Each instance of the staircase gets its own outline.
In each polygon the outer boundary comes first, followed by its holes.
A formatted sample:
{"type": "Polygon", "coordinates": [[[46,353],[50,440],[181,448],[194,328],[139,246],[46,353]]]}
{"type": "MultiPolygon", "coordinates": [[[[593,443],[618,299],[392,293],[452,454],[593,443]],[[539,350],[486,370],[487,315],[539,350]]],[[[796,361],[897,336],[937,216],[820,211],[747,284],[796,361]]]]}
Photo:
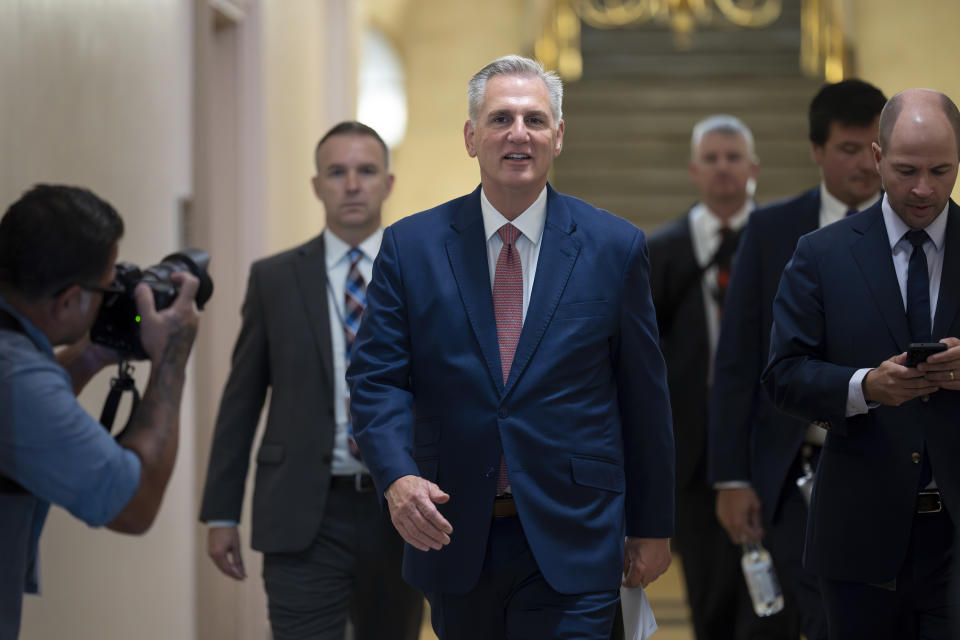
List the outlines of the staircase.
{"type": "Polygon", "coordinates": [[[807,107],[823,81],[805,77],[799,72],[800,0],[784,0],[783,14],[772,26],[759,30],[738,29],[722,22],[695,31],[690,51],[676,51],[668,28],[646,25],[639,28],[603,30],[583,25],[581,45],[584,67],[582,80],[566,84],[564,106],[566,129],[563,153],[556,159],[551,180],[557,189],[614,212],[648,231],[685,212],[698,197],[687,176],[692,127],[702,118],[715,113],[730,113],[742,119],[754,132],[760,164],[756,200],[761,204],[796,194],[819,183],[817,168],[811,161],[807,133],[807,107]]]}

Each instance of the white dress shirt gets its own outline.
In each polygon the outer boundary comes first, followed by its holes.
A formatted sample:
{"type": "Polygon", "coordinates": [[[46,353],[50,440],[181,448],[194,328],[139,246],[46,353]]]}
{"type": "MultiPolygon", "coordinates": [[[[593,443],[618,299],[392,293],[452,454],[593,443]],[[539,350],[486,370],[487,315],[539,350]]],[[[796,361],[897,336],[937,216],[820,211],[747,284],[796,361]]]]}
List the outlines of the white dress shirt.
{"type": "MultiPolygon", "coordinates": [[[[844,218],[850,207],[831,194],[827,189],[825,183],[821,182],[820,189],[820,198],[819,229],[844,218]]],[[[880,192],[877,193],[859,204],[856,208],[858,212],[866,209],[875,204],[880,197],[880,192]]]]}
{"type": "Polygon", "coordinates": [[[486,241],[491,288],[493,287],[497,262],[503,243],[498,232],[501,227],[509,222],[521,232],[515,244],[515,248],[521,261],[523,288],[522,318],[525,320],[532,290],[539,256],[546,214],[547,191],[545,186],[535,201],[513,221],[508,220],[490,203],[482,189],[480,194],[482,216],[486,241]]]}
{"type": "MultiPolygon", "coordinates": [[[[345,283],[350,267],[348,253],[352,247],[327,229],[323,233],[327,278],[327,283],[315,283],[325,287],[327,293],[331,336],[334,384],[335,437],[331,470],[333,475],[349,475],[366,471],[365,466],[350,453],[348,441],[349,418],[347,408],[349,393],[345,379],[346,369],[344,322],[345,303],[344,296],[345,283]]],[[[364,255],[357,265],[367,285],[371,282],[373,261],[379,251],[383,233],[383,228],[379,228],[358,246],[364,255]]]]}

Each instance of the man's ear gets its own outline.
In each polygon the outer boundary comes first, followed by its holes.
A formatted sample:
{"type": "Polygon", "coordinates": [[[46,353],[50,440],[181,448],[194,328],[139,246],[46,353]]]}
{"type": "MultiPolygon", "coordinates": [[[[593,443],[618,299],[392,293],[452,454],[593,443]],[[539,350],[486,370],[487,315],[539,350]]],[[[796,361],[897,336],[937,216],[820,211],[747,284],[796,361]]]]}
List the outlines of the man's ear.
{"type": "Polygon", "coordinates": [[[465,145],[468,155],[472,158],[477,156],[475,145],[475,129],[471,120],[468,119],[465,123],[464,128],[464,137],[465,145]]]}
{"type": "Polygon", "coordinates": [[[66,319],[78,309],[83,313],[89,310],[89,293],[84,290],[78,285],[70,285],[62,291],[51,300],[50,309],[51,320],[61,322],[66,319]]]}
{"type": "Polygon", "coordinates": [[[819,145],[811,141],[810,145],[811,153],[811,158],[818,167],[821,166],[824,152],[824,146],[819,145]]]}

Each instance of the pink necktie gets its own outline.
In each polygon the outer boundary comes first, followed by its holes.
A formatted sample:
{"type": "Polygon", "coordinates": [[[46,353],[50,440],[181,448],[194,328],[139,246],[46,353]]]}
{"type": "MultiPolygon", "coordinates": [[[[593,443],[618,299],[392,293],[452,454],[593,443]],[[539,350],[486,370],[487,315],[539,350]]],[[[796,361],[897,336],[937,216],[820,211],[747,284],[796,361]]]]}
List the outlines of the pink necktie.
{"type": "MultiPolygon", "coordinates": [[[[507,381],[522,328],[523,281],[521,261],[515,245],[520,233],[519,229],[508,223],[498,230],[503,245],[496,264],[493,291],[494,308],[504,385],[507,381]]],[[[509,485],[505,460],[502,455],[497,481],[497,494],[503,494],[509,485]]]]}

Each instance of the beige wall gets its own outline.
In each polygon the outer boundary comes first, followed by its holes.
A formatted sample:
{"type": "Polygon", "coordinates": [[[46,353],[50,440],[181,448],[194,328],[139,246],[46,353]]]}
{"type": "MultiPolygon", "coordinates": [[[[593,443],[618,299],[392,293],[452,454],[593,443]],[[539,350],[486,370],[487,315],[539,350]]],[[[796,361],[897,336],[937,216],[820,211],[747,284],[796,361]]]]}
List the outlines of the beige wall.
{"type": "MultiPolygon", "coordinates": [[[[0,6],[0,86],[4,86],[0,119],[0,163],[0,203],[8,204],[34,182],[51,181],[87,185],[111,202],[125,218],[127,228],[119,258],[150,265],[179,244],[178,199],[189,194],[191,174],[190,137],[190,0],[157,0],[147,3],[100,0],[53,1],[5,0],[0,6]]],[[[139,539],[87,527],[58,508],[53,509],[41,542],[42,597],[25,598],[22,638],[29,640],[104,638],[191,638],[194,623],[193,550],[195,531],[193,447],[190,438],[182,438],[177,464],[162,510],[151,532],[139,539]]],[[[98,416],[110,374],[101,374],[81,396],[82,403],[98,416]]],[[[188,388],[181,425],[187,434],[193,430],[193,395],[188,388]]],[[[149,366],[136,366],[141,389],[149,366]]]]}
{"type": "MultiPolygon", "coordinates": [[[[394,151],[393,169],[397,177],[395,188],[385,207],[385,223],[390,222],[472,191],[479,183],[479,172],[475,160],[468,157],[464,147],[462,130],[467,117],[466,84],[470,77],[484,65],[497,57],[513,53],[529,55],[535,31],[525,19],[528,14],[525,2],[514,0],[490,0],[479,5],[469,0],[409,0],[398,25],[383,29],[395,38],[395,44],[406,67],[409,118],[406,139],[394,151]]],[[[397,0],[390,0],[386,5],[395,5],[397,0]]]]}
{"type": "MultiPolygon", "coordinates": [[[[943,91],[956,102],[960,102],[960,76],[957,72],[956,28],[960,21],[960,3],[950,0],[914,0],[908,3],[895,0],[850,0],[850,12],[856,75],[878,86],[889,96],[908,88],[922,87],[943,91]]],[[[954,199],[960,198],[960,187],[954,187],[954,199]]]]}

